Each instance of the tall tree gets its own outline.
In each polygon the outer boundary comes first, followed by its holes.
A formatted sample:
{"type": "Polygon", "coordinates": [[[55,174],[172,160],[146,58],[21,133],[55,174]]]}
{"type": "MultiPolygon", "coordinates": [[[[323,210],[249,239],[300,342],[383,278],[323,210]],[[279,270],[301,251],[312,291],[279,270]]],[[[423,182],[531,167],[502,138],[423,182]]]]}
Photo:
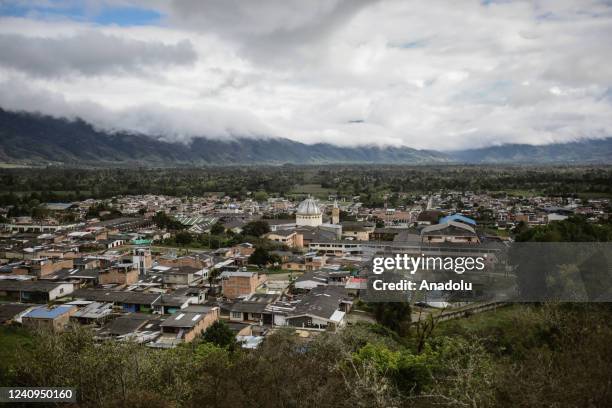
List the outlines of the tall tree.
{"type": "Polygon", "coordinates": [[[378,323],[394,331],[401,336],[404,336],[408,334],[409,328],[411,321],[411,305],[407,302],[379,302],[377,303],[373,303],[373,312],[378,323]]]}
{"type": "Polygon", "coordinates": [[[264,266],[270,262],[271,258],[268,251],[264,248],[260,247],[257,247],[253,253],[249,256],[249,258],[248,262],[255,265],[264,266]]]}
{"type": "Polygon", "coordinates": [[[243,230],[243,235],[254,236],[259,237],[271,231],[269,225],[266,221],[258,220],[256,221],[252,221],[244,225],[243,230]]]}
{"type": "Polygon", "coordinates": [[[225,228],[224,227],[221,223],[217,222],[211,226],[210,233],[213,235],[217,235],[222,234],[225,232],[225,228]]]}
{"type": "Polygon", "coordinates": [[[205,332],[203,336],[203,340],[214,344],[221,347],[226,347],[230,349],[234,348],[236,342],[236,338],[234,334],[225,321],[218,320],[209,327],[205,332]]]}
{"type": "Polygon", "coordinates": [[[193,240],[193,236],[189,232],[185,231],[181,231],[176,234],[175,239],[176,243],[180,245],[186,245],[190,244],[193,240]]]}

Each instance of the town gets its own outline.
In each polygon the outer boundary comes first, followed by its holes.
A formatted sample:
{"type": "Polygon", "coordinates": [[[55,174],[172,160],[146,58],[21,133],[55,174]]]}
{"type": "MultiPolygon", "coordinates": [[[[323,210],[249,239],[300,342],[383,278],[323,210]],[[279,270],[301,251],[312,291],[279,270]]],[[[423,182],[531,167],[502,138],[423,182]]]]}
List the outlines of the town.
{"type": "Polygon", "coordinates": [[[100,408],[267,408],[612,407],[612,70],[612,0],[541,1],[494,0],[454,1],[345,0],[175,1],[106,0],[0,0],[0,402],[12,406],[100,408]]]}
{"type": "MultiPolygon", "coordinates": [[[[0,316],[4,324],[14,322],[30,327],[44,326],[60,333],[75,324],[91,328],[99,340],[135,341],[152,348],[171,348],[198,338],[217,322],[225,322],[245,348],[254,348],[278,328],[290,328],[305,341],[324,331],[333,333],[359,321],[375,321],[359,297],[365,289],[374,253],[435,253],[452,257],[468,250],[477,255],[491,253],[491,244],[509,243],[517,232],[578,216],[592,223],[606,222],[610,214],[610,199],[459,191],[445,189],[426,194],[398,193],[384,196],[383,207],[366,206],[358,196],[342,196],[324,191],[287,197],[262,191],[246,192],[244,200],[214,191],[199,196],[123,195],[100,199],[90,198],[72,202],[39,202],[29,215],[16,215],[17,205],[1,206],[0,277],[0,316]]],[[[421,302],[420,306],[430,310],[435,302],[421,302]]]]}

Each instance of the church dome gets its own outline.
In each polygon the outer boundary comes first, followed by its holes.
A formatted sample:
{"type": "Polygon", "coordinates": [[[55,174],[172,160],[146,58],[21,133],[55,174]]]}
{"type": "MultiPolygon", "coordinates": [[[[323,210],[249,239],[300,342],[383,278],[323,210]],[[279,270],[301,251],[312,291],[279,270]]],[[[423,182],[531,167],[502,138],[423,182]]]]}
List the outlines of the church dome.
{"type": "Polygon", "coordinates": [[[315,200],[311,198],[308,198],[301,202],[297,208],[297,214],[300,215],[321,215],[321,212],[315,200]]]}

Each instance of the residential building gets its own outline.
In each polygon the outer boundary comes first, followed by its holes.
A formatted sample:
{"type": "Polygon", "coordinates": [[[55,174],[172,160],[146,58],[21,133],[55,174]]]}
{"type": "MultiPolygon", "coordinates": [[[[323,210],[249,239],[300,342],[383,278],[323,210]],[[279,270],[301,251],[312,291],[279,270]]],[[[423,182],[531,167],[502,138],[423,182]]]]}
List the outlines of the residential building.
{"type": "Polygon", "coordinates": [[[71,294],[74,289],[74,284],[65,282],[49,282],[26,280],[0,280],[0,298],[4,298],[20,302],[45,303],[56,300],[58,298],[71,294]]]}
{"type": "Polygon", "coordinates": [[[125,312],[142,312],[149,313],[154,310],[154,302],[162,295],[159,293],[148,293],[129,291],[124,291],[100,289],[80,289],[72,293],[72,298],[77,299],[101,302],[109,302],[120,308],[125,312]]]}
{"type": "Polygon", "coordinates": [[[77,306],[82,305],[69,319],[82,324],[93,324],[102,325],[105,321],[109,319],[113,311],[113,303],[89,302],[89,301],[82,303],[78,302],[72,302],[69,304],[77,306]]]}
{"type": "Polygon", "coordinates": [[[324,286],[344,286],[351,274],[347,271],[311,271],[313,272],[308,272],[297,278],[294,284],[295,289],[302,290],[310,290],[317,287],[324,286]]]}
{"type": "Polygon", "coordinates": [[[130,313],[125,315],[120,316],[115,319],[108,322],[98,331],[96,337],[100,339],[113,339],[127,341],[132,341],[138,343],[146,343],[156,340],[161,334],[161,327],[160,329],[161,320],[160,316],[142,313],[130,313]]]}
{"type": "Polygon", "coordinates": [[[10,324],[14,322],[21,323],[22,321],[22,316],[38,306],[34,304],[14,303],[0,303],[0,325],[6,324],[10,324]]]}
{"type": "Polygon", "coordinates": [[[276,231],[270,232],[264,235],[263,237],[269,240],[277,242],[290,248],[303,247],[303,240],[301,235],[294,230],[278,230],[276,231]]]}
{"type": "Polygon", "coordinates": [[[152,268],[150,272],[151,276],[158,276],[162,278],[163,285],[172,287],[179,286],[192,286],[198,284],[208,277],[208,269],[204,268],[196,268],[189,266],[170,267],[159,265],[152,268]]]}
{"type": "Polygon", "coordinates": [[[421,230],[421,241],[424,243],[471,243],[475,244],[480,242],[479,238],[474,229],[474,228],[462,222],[453,221],[449,221],[445,223],[432,225],[426,227],[421,230]]]}
{"type": "Polygon", "coordinates": [[[222,284],[222,293],[224,297],[232,299],[251,294],[255,291],[260,282],[260,280],[257,273],[251,272],[229,272],[225,271],[220,276],[222,284]]]}
{"type": "Polygon", "coordinates": [[[130,285],[138,281],[139,275],[138,269],[134,267],[135,265],[130,262],[126,263],[117,263],[106,269],[100,270],[99,277],[99,283],[102,285],[112,284],[123,285],[130,285]]]}
{"type": "Polygon", "coordinates": [[[219,319],[219,307],[210,307],[201,312],[189,312],[181,311],[164,320],[160,325],[162,334],[154,346],[163,347],[172,347],[184,342],[190,342],[194,340],[196,336],[200,335],[211,325],[219,319]]]}
{"type": "Polygon", "coordinates": [[[38,328],[45,328],[57,332],[63,331],[69,323],[70,316],[74,314],[77,310],[77,306],[71,305],[61,305],[57,306],[42,306],[31,310],[22,317],[22,323],[24,326],[38,328]]]}
{"type": "Polygon", "coordinates": [[[352,301],[348,300],[348,295],[345,289],[340,287],[323,287],[321,288],[314,288],[297,303],[294,310],[287,314],[285,321],[287,325],[299,328],[334,331],[346,325],[346,313],[350,308],[352,301]]]}
{"type": "Polygon", "coordinates": [[[135,266],[138,272],[139,276],[144,277],[153,265],[153,262],[150,248],[140,247],[132,249],[132,262],[135,266]]]}

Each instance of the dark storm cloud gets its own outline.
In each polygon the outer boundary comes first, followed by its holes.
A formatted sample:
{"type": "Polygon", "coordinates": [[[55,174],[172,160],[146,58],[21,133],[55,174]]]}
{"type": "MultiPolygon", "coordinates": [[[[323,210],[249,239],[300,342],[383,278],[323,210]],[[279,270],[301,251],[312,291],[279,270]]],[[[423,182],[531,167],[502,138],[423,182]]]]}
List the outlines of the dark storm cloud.
{"type": "Polygon", "coordinates": [[[231,36],[243,37],[264,36],[276,33],[287,33],[299,31],[313,26],[324,28],[335,25],[344,18],[349,18],[357,11],[366,5],[375,3],[379,0],[314,0],[310,1],[296,0],[262,0],[258,1],[224,0],[173,0],[169,8],[169,12],[182,26],[201,31],[213,31],[231,36]]]}
{"type": "Polygon", "coordinates": [[[192,30],[204,32],[212,32],[226,39],[232,40],[241,45],[244,53],[252,57],[281,57],[285,54],[293,55],[298,47],[315,43],[324,39],[347,22],[365,7],[379,2],[379,0],[266,0],[252,1],[230,0],[174,0],[168,8],[169,19],[177,26],[192,30]]]}
{"type": "Polygon", "coordinates": [[[192,65],[198,58],[190,41],[186,40],[170,45],[156,41],[139,41],[108,35],[93,31],[86,31],[70,37],[32,37],[16,34],[0,34],[0,65],[40,77],[58,77],[72,74],[93,75],[139,72],[146,67],[162,67],[180,65],[192,65]]]}

